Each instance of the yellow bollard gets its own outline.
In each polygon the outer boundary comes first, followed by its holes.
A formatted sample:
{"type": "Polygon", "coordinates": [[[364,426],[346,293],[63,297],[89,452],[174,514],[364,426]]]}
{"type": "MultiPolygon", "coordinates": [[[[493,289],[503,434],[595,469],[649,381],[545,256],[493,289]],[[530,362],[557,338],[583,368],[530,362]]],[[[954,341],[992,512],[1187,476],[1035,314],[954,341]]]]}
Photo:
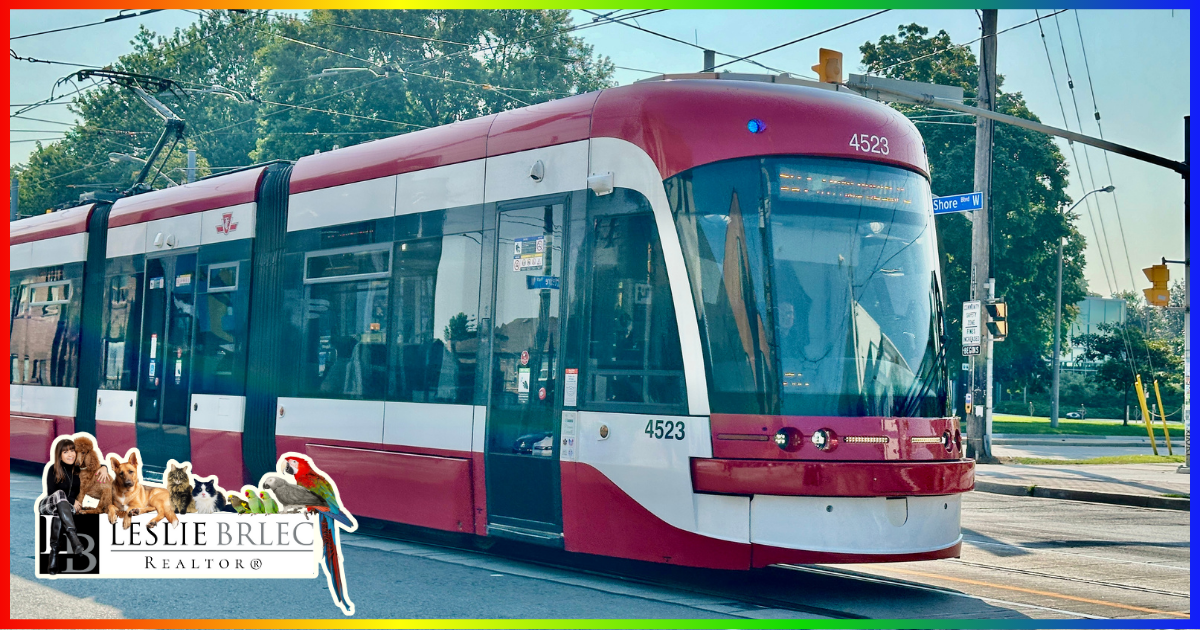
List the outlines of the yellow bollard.
{"type": "Polygon", "coordinates": [[[1136,377],[1135,385],[1146,428],[1151,441],[1151,445],[1155,456],[1159,455],[1156,444],[1156,440],[1153,431],[1148,408],[1146,403],[1144,390],[1139,373],[1136,377]]]}
{"type": "Polygon", "coordinates": [[[1159,415],[1162,421],[1163,428],[1169,455],[1173,455],[1173,451],[1165,416],[1165,410],[1161,399],[1161,395],[1157,379],[1155,379],[1154,384],[1155,392],[1158,405],[1159,415]]]}

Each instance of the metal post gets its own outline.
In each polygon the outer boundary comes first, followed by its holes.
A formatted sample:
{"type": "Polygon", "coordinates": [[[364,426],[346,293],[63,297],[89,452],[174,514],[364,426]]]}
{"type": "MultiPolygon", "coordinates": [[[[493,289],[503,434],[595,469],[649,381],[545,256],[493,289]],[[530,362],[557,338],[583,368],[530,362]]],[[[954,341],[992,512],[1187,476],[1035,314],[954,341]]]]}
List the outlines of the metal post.
{"type": "Polygon", "coordinates": [[[703,68],[702,72],[714,72],[715,60],[715,51],[707,49],[703,51],[703,68]]]}
{"type": "Polygon", "coordinates": [[[1184,213],[1184,255],[1185,265],[1184,288],[1184,367],[1182,416],[1184,424],[1184,448],[1185,462],[1177,471],[1183,473],[1190,473],[1190,116],[1184,116],[1185,134],[1185,147],[1184,162],[1187,166],[1183,174],[1185,186],[1184,213]]]}
{"type": "Polygon", "coordinates": [[[1052,389],[1050,407],[1050,428],[1057,428],[1059,420],[1060,370],[1061,334],[1062,290],[1063,259],[1064,251],[1063,238],[1060,237],[1058,249],[1057,282],[1055,320],[1052,372],[1052,389]]]}
{"type": "Polygon", "coordinates": [[[1165,408],[1162,403],[1161,394],[1157,379],[1155,378],[1153,382],[1157,403],[1157,408],[1158,414],[1162,422],[1166,444],[1168,449],[1168,455],[1173,455],[1173,450],[1168,427],[1166,420],[1165,408]]]}
{"type": "Polygon", "coordinates": [[[18,220],[19,214],[19,178],[14,176],[10,178],[10,222],[18,220]]]}
{"type": "Polygon", "coordinates": [[[193,183],[196,179],[196,150],[189,148],[187,154],[186,183],[193,183]]]}
{"type": "MultiPolygon", "coordinates": [[[[990,118],[977,117],[974,175],[974,189],[983,192],[983,208],[973,213],[972,243],[971,300],[982,300],[987,296],[990,273],[990,231],[992,146],[994,123],[990,118]]],[[[988,340],[981,344],[981,355],[972,359],[972,377],[973,403],[982,413],[972,413],[967,421],[969,453],[979,462],[991,461],[990,438],[986,431],[990,423],[990,401],[986,399],[988,391],[988,368],[991,353],[990,338],[986,326],[986,315],[981,314],[981,334],[988,340]]],[[[994,110],[996,89],[996,42],[997,10],[984,10],[982,14],[982,39],[980,47],[980,65],[977,104],[980,109],[994,110]]]]}

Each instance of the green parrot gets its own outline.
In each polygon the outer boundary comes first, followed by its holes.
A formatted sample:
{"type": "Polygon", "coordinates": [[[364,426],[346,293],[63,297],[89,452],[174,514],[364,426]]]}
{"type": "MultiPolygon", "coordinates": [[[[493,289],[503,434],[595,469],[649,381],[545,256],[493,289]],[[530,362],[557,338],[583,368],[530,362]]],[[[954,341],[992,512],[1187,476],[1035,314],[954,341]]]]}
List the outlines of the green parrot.
{"type": "Polygon", "coordinates": [[[250,489],[244,490],[244,494],[247,498],[246,501],[249,507],[249,512],[253,514],[261,514],[265,513],[263,504],[256,494],[254,490],[250,489]]]}
{"type": "Polygon", "coordinates": [[[279,512],[278,505],[270,495],[263,491],[260,491],[259,493],[264,510],[264,513],[271,514],[275,514],[279,512]]]}
{"type": "Polygon", "coordinates": [[[232,505],[238,514],[245,514],[251,512],[248,503],[235,494],[230,494],[228,497],[230,505],[232,505]]]}

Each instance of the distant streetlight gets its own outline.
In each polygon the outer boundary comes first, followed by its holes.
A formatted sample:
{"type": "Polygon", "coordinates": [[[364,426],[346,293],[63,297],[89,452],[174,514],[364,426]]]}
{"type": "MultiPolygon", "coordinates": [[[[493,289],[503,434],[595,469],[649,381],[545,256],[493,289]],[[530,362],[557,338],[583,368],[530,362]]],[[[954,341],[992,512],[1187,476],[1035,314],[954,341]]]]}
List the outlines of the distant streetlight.
{"type": "Polygon", "coordinates": [[[359,72],[369,72],[377,77],[384,78],[389,76],[389,72],[385,71],[382,75],[371,68],[359,67],[339,67],[337,68],[327,68],[318,73],[310,75],[308,78],[319,78],[359,72]]]}
{"type": "MultiPolygon", "coordinates": [[[[1058,250],[1057,289],[1054,338],[1052,392],[1050,423],[1052,428],[1058,428],[1059,410],[1061,327],[1062,293],[1063,247],[1065,238],[1060,238],[1058,250]]],[[[1115,186],[1110,185],[1103,188],[1091,191],[1082,196],[1066,212],[1067,216],[1090,195],[1101,192],[1110,193],[1115,190],[1115,186]]]]}
{"type": "Polygon", "coordinates": [[[210,94],[224,96],[240,103],[248,103],[252,101],[241,93],[235,90],[230,89],[218,84],[214,84],[206,88],[182,88],[185,93],[210,94]]]}
{"type": "MultiPolygon", "coordinates": [[[[120,153],[112,152],[108,154],[110,163],[120,163],[124,162],[145,165],[146,161],[131,155],[120,153]]],[[[164,173],[159,173],[174,186],[180,185],[164,173]]]]}

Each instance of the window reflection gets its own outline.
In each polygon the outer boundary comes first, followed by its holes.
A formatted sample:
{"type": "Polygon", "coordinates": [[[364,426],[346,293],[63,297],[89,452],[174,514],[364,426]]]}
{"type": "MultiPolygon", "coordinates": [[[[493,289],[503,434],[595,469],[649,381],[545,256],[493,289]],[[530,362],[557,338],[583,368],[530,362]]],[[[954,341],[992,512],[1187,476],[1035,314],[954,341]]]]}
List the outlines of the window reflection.
{"type": "Polygon", "coordinates": [[[896,168],[857,162],[807,158],[772,158],[741,160],[699,167],[666,182],[693,286],[709,366],[710,394],[713,411],[732,413],[778,413],[800,415],[944,415],[946,376],[942,350],[936,250],[927,182],[919,175],[896,168]]]}

